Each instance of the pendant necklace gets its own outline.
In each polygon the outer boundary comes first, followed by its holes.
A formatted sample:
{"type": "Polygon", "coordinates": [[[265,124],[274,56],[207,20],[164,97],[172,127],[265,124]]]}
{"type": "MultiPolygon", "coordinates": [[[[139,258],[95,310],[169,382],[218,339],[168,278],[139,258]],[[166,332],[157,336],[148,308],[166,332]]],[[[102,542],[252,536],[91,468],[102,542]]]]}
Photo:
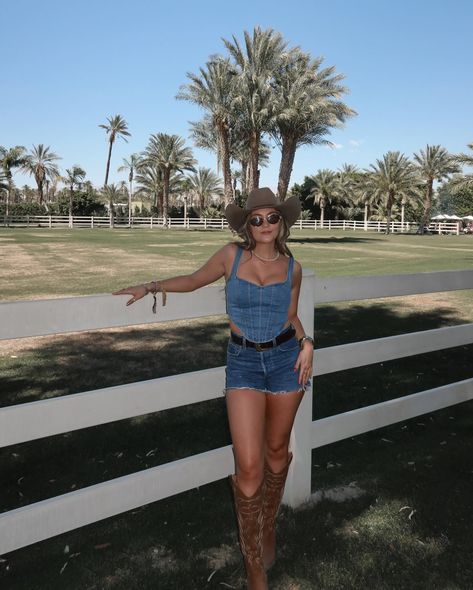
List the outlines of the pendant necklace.
{"type": "Polygon", "coordinates": [[[262,257],[259,255],[254,251],[253,250],[253,254],[260,260],[264,262],[269,262],[276,261],[280,256],[280,252],[278,251],[276,255],[274,257],[270,258],[266,258],[262,257]]]}

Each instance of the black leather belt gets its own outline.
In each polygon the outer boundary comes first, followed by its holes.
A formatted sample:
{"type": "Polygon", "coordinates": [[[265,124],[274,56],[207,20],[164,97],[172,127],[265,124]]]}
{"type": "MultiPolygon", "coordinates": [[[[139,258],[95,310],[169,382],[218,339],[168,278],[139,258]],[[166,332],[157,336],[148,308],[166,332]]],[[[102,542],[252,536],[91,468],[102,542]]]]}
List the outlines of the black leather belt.
{"type": "MultiPolygon", "coordinates": [[[[259,351],[270,348],[274,347],[274,342],[273,340],[265,342],[257,343],[250,341],[239,335],[231,331],[231,340],[235,343],[241,346],[245,345],[245,346],[254,348],[259,351]]],[[[291,339],[295,334],[296,332],[295,328],[291,326],[290,328],[280,334],[275,338],[276,346],[291,339]]]]}

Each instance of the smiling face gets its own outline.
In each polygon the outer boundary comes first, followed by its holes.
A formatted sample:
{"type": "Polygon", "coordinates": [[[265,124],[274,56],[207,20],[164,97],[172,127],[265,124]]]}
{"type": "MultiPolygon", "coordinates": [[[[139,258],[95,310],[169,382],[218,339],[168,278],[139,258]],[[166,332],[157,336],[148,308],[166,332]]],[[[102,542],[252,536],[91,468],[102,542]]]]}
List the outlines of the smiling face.
{"type": "Polygon", "coordinates": [[[280,230],[281,224],[281,218],[275,223],[269,223],[281,214],[274,208],[268,207],[253,210],[248,217],[248,227],[254,240],[258,243],[270,243],[276,240],[280,230]],[[258,226],[252,225],[251,220],[259,218],[259,221],[263,223],[258,226]]]}

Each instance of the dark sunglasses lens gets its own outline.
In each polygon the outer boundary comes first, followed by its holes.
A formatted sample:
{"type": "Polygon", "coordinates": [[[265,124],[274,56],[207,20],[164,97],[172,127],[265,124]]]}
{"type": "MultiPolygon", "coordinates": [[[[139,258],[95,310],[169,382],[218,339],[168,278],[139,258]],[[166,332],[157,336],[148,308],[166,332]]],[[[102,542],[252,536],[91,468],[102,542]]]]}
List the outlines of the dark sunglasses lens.
{"type": "Polygon", "coordinates": [[[270,224],[274,224],[278,223],[281,218],[281,216],[277,213],[272,213],[267,216],[267,220],[270,224]]]}
{"type": "Polygon", "coordinates": [[[260,216],[255,216],[250,219],[250,224],[253,226],[258,227],[262,225],[263,223],[263,218],[260,216]]]}

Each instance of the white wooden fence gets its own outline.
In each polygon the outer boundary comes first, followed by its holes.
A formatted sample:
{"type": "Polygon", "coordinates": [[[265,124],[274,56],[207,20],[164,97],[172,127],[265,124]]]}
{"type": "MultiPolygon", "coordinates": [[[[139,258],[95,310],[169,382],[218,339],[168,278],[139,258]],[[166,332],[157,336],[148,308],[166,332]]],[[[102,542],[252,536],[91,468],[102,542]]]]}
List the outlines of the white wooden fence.
{"type": "MultiPolygon", "coordinates": [[[[84,488],[0,514],[0,554],[8,552],[88,524],[226,477],[235,469],[230,445],[84,488]]],[[[210,369],[79,393],[62,397],[0,408],[0,448],[6,446],[220,397],[224,381],[224,367],[210,369]]],[[[311,453],[312,449],[473,398],[473,378],[313,421],[311,390],[305,395],[295,421],[291,442],[294,459],[286,486],[285,501],[296,507],[311,495],[311,453]]],[[[125,297],[98,295],[62,299],[0,303],[0,340],[157,322],[146,300],[125,308],[125,297]]],[[[304,272],[299,309],[301,320],[308,334],[313,330],[314,305],[322,303],[473,288],[473,270],[398,275],[315,279],[313,272],[304,272]]],[[[318,349],[314,353],[315,376],[467,344],[473,343],[473,324],[461,325],[318,349]]],[[[172,294],[157,321],[200,317],[226,313],[222,287],[217,285],[189,294],[172,294]]]]}
{"type": "MultiPolygon", "coordinates": [[[[110,216],[99,217],[95,216],[18,216],[2,217],[2,226],[17,227],[61,227],[78,228],[85,227],[89,228],[108,227],[129,227],[128,217],[115,217],[112,221],[110,216]]],[[[179,229],[225,229],[229,226],[224,218],[168,218],[166,222],[160,217],[131,217],[131,227],[145,227],[153,229],[162,229],[166,228],[179,229]]],[[[322,223],[318,220],[305,220],[299,219],[291,229],[327,229],[358,230],[384,232],[386,228],[386,221],[369,221],[341,220],[326,220],[322,223]]],[[[461,222],[430,222],[429,231],[440,234],[461,234],[461,222]]],[[[390,232],[415,232],[418,228],[418,224],[414,222],[398,222],[392,221],[390,225],[390,232]]]]}

